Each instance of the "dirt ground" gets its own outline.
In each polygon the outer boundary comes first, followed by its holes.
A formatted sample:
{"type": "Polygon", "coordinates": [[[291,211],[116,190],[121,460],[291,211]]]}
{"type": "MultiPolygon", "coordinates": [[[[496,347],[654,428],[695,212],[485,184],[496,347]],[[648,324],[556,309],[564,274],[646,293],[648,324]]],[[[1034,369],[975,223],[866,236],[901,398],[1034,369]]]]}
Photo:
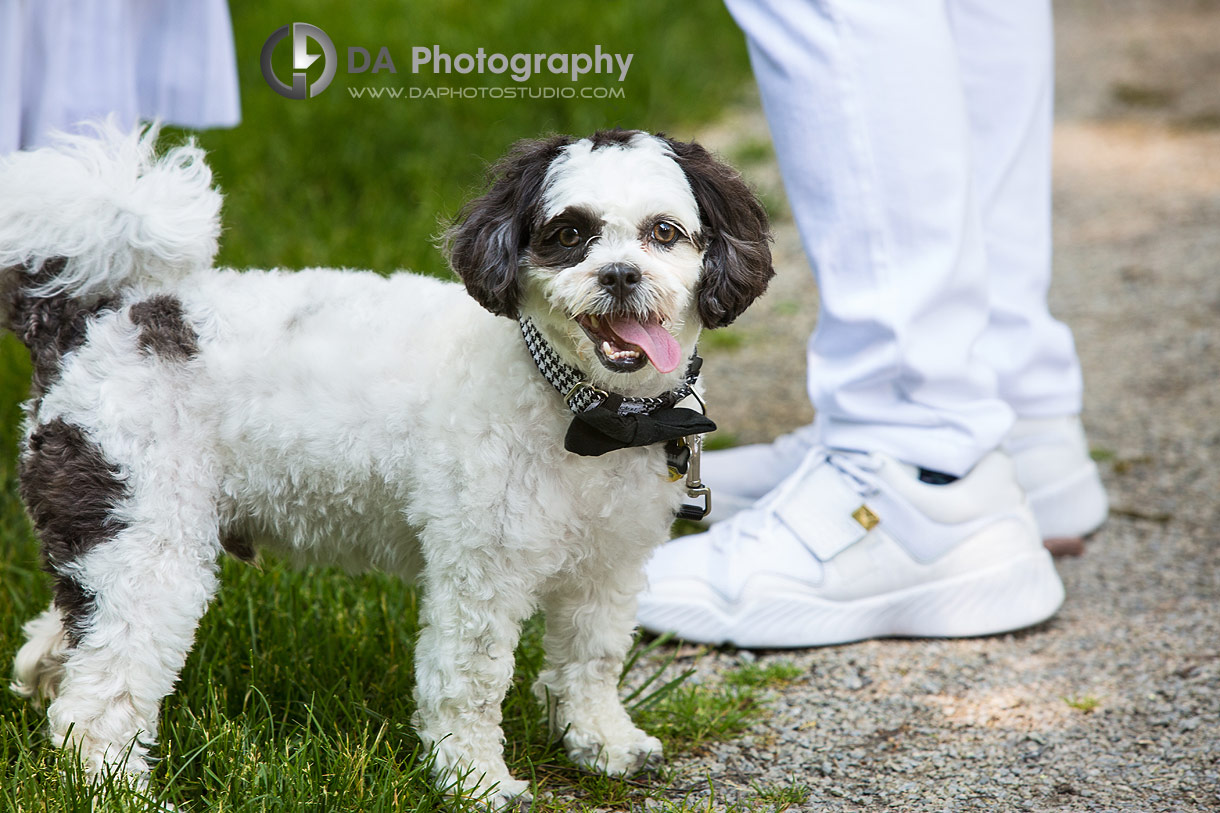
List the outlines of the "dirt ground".
{"type": "MultiPolygon", "coordinates": [[[[1082,557],[1058,561],[1069,595],[1059,616],[1037,629],[998,638],[960,641],[881,641],[795,653],[760,653],[760,659],[790,659],[805,668],[805,677],[775,694],[774,714],[744,738],[681,764],[695,776],[710,776],[718,791],[709,809],[727,809],[754,784],[807,784],[806,810],[944,810],[1199,811],[1220,809],[1220,328],[1220,3],[1201,0],[1077,0],[1056,3],[1055,264],[1052,309],[1075,333],[1086,377],[1085,422],[1111,498],[1113,515],[1082,557]]],[[[804,344],[816,317],[816,294],[795,230],[780,203],[776,225],[777,280],[771,293],[737,325],[735,338],[706,346],[713,415],[738,442],[762,440],[807,422],[812,414],[805,395],[804,344]]],[[[756,107],[746,107],[700,138],[737,162],[771,200],[783,201],[778,174],[763,148],[767,130],[756,107]]],[[[724,651],[704,658],[699,669],[712,672],[742,656],[724,651]]]]}

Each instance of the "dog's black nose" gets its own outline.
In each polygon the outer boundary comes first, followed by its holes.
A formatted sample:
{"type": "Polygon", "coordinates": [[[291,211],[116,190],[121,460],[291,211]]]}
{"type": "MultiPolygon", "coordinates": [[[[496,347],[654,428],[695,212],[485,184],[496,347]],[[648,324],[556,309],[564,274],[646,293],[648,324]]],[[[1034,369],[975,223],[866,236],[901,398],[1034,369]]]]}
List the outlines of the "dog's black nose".
{"type": "Polygon", "coordinates": [[[642,277],[640,270],[637,266],[629,263],[614,263],[602,267],[598,273],[598,282],[604,290],[614,295],[617,300],[624,300],[629,296],[640,282],[642,277]]]}

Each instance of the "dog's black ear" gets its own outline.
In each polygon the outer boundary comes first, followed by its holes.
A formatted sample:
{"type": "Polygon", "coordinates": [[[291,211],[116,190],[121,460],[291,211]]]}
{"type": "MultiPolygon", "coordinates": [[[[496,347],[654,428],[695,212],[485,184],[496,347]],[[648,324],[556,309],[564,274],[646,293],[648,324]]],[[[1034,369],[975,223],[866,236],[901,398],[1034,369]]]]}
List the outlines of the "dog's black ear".
{"type": "Polygon", "coordinates": [[[493,314],[516,318],[520,295],[517,277],[521,256],[528,244],[531,226],[538,213],[547,169],[563,147],[572,141],[568,136],[554,136],[547,139],[520,141],[489,170],[489,191],[465,205],[443,239],[451,268],[464,283],[471,296],[493,314]]]}
{"type": "Polygon", "coordinates": [[[704,327],[715,328],[729,325],[765,290],[774,273],[771,260],[769,223],[765,210],[738,172],[716,159],[700,145],[665,138],[687,178],[699,208],[704,252],[703,269],[696,295],[697,310],[704,327]]]}

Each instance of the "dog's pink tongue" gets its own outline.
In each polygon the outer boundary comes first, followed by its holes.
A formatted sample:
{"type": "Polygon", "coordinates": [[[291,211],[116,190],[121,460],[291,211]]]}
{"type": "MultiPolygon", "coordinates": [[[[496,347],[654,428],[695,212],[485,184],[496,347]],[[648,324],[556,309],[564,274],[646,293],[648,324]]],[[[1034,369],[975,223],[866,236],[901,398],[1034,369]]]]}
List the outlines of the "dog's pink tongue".
{"type": "Polygon", "coordinates": [[[662,373],[672,372],[678,365],[681,359],[681,350],[679,344],[659,322],[651,321],[644,323],[624,318],[612,320],[609,327],[623,341],[640,347],[657,370],[662,373]]]}

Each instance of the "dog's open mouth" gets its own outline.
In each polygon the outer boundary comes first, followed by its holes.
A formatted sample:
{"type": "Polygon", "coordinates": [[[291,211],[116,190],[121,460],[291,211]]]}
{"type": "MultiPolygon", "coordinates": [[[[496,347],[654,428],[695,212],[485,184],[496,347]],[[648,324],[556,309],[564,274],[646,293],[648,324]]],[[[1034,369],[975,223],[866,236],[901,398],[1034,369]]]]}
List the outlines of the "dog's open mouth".
{"type": "Polygon", "coordinates": [[[632,316],[609,314],[598,315],[582,314],[575,318],[594,344],[599,361],[608,369],[615,372],[632,372],[640,369],[649,361],[660,373],[668,373],[676,369],[681,360],[681,348],[655,315],[643,320],[632,316]]]}

